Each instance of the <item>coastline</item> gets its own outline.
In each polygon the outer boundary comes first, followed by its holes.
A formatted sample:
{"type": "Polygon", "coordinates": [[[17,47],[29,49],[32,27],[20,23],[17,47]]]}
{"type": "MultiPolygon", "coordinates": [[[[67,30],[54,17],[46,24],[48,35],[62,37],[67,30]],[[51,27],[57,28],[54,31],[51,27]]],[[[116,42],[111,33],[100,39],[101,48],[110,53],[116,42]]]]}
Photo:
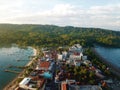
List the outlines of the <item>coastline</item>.
{"type": "MultiPolygon", "coordinates": [[[[19,73],[21,74],[19,74],[9,83],[2,89],[5,90],[15,90],[15,89],[18,85],[16,82],[18,78],[21,78],[25,71],[25,69],[24,69],[19,73]]],[[[33,57],[25,66],[29,66],[33,63],[34,59],[33,57]]],[[[37,50],[36,49],[32,47],[33,51],[33,56],[36,56],[37,54],[37,50]]]]}
{"type": "Polygon", "coordinates": [[[120,78],[120,68],[115,65],[107,60],[98,53],[95,49],[96,48],[93,48],[91,49],[93,53],[99,57],[101,61],[107,65],[110,69],[111,72],[120,78]]]}
{"type": "MultiPolygon", "coordinates": [[[[37,50],[36,49],[32,47],[34,54],[33,52],[33,56],[36,56],[37,54],[37,50]]],[[[33,63],[34,58],[31,58],[33,59],[29,61],[25,66],[27,66],[31,65],[32,61],[33,63]]]]}

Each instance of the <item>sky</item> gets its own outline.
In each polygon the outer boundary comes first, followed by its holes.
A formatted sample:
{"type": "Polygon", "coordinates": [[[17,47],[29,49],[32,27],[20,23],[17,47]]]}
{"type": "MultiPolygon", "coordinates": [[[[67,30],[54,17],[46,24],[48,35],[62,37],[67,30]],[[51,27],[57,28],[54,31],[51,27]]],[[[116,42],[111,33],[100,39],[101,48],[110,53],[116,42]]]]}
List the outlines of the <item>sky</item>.
{"type": "Polygon", "coordinates": [[[120,0],[0,0],[0,23],[4,23],[21,24],[46,24],[64,26],[69,26],[86,27],[91,27],[102,28],[120,31],[120,0]]]}

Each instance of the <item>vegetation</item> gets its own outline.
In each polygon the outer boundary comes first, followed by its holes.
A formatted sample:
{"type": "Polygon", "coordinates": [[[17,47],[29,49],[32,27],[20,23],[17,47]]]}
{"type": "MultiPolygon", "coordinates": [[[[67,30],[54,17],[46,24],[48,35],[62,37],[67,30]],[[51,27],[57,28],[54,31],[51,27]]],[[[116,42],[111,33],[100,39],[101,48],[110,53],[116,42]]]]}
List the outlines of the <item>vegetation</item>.
{"type": "Polygon", "coordinates": [[[104,63],[101,61],[99,57],[95,55],[95,52],[94,54],[90,48],[88,48],[86,49],[84,54],[87,54],[88,57],[91,61],[94,66],[99,69],[103,72],[104,72],[105,76],[109,77],[108,78],[113,76],[109,69],[107,69],[108,66],[104,63]]]}
{"type": "Polygon", "coordinates": [[[50,47],[54,45],[55,46],[72,45],[76,43],[80,43],[83,46],[93,46],[93,44],[97,44],[113,46],[120,47],[120,33],[119,31],[115,31],[107,30],[96,28],[86,28],[74,27],[70,26],[62,27],[51,25],[22,25],[4,24],[0,24],[0,45],[8,45],[14,43],[19,44],[17,45],[28,46],[36,46],[40,45],[41,47],[48,46],[46,47],[50,46],[50,47]]]}
{"type": "MultiPolygon", "coordinates": [[[[95,71],[91,71],[88,69],[90,68],[84,65],[79,66],[75,67],[77,66],[64,65],[66,64],[62,65],[62,70],[67,73],[62,73],[64,74],[60,75],[59,80],[61,81],[67,78],[68,79],[74,79],[78,82],[79,82],[80,85],[87,85],[85,84],[89,85],[93,85],[94,83],[94,85],[98,84],[100,80],[99,81],[95,74],[95,71]]],[[[57,75],[60,71],[58,71],[60,70],[56,71],[57,75]]]]}
{"type": "MultiPolygon", "coordinates": [[[[59,78],[60,82],[61,81],[67,78],[68,79],[74,79],[78,82],[80,82],[77,84],[83,85],[87,85],[85,84],[90,85],[99,85],[97,84],[101,83],[102,79],[97,76],[96,75],[96,71],[94,69],[90,69],[90,68],[94,68],[84,64],[79,65],[81,66],[77,66],[66,64],[61,64],[60,66],[62,67],[59,69],[62,69],[64,73],[60,74],[62,75],[58,74],[60,73],[60,71],[58,68],[56,71],[57,74],[60,75],[59,78]]],[[[92,52],[91,48],[86,48],[84,52],[84,54],[88,56],[88,58],[92,63],[92,65],[96,68],[101,71],[101,74],[105,76],[105,79],[108,79],[112,77],[112,78],[116,78],[115,77],[111,72],[110,69],[108,69],[106,64],[101,61],[98,57],[99,56],[97,56],[92,52]]]]}

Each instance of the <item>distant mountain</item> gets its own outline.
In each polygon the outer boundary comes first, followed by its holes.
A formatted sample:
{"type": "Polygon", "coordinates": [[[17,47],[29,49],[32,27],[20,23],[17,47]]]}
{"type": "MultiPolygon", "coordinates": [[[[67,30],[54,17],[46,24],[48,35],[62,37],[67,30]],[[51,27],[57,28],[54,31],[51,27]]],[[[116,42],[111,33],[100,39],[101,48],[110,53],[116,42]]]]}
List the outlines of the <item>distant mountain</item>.
{"type": "Polygon", "coordinates": [[[54,46],[65,45],[71,45],[75,43],[79,43],[83,45],[84,46],[93,46],[94,43],[98,44],[105,45],[109,46],[120,47],[120,33],[119,31],[115,31],[103,29],[97,28],[89,28],[75,27],[71,26],[61,27],[53,25],[39,25],[25,24],[21,25],[13,24],[0,24],[0,44],[4,45],[5,44],[18,43],[16,44],[23,45],[36,45],[47,46],[51,46],[56,45],[54,46]]]}

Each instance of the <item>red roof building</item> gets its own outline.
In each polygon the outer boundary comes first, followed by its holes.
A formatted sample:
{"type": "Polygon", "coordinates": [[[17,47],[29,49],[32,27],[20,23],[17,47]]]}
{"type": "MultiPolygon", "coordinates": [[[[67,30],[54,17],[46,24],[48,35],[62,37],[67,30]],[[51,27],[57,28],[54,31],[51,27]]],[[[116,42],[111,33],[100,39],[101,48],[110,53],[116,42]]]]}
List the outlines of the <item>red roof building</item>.
{"type": "Polygon", "coordinates": [[[40,61],[40,66],[41,68],[45,68],[48,69],[50,65],[50,62],[46,61],[42,61],[41,63],[40,61]]]}
{"type": "Polygon", "coordinates": [[[67,83],[66,82],[62,82],[61,86],[61,90],[67,90],[67,83]]]}

